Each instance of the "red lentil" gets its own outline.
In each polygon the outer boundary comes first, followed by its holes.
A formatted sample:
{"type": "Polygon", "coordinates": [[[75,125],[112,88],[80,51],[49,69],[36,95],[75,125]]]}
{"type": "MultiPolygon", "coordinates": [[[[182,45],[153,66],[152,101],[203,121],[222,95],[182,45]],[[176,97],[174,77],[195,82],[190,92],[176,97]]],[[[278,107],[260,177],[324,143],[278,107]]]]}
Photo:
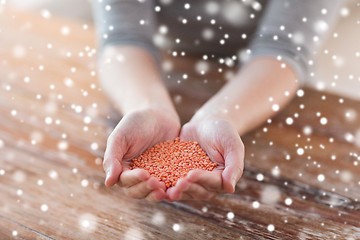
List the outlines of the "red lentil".
{"type": "Polygon", "coordinates": [[[179,179],[186,176],[189,171],[195,169],[200,169],[210,171],[216,168],[217,164],[211,161],[210,159],[197,142],[185,142],[177,138],[174,140],[159,143],[148,149],[141,154],[136,158],[134,158],[130,164],[130,169],[142,168],[149,172],[151,176],[153,176],[164,182],[167,188],[174,186],[179,179]]]}

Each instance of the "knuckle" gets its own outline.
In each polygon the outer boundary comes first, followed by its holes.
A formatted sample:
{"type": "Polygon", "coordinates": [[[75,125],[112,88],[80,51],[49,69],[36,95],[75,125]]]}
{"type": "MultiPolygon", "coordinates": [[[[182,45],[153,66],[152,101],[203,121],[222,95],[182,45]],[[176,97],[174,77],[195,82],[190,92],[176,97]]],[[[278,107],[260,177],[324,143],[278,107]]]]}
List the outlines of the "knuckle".
{"type": "Polygon", "coordinates": [[[109,136],[107,139],[107,146],[108,146],[112,145],[115,141],[116,137],[115,139],[115,135],[114,130],[109,136]]]}
{"type": "Polygon", "coordinates": [[[133,198],[137,199],[138,197],[138,196],[135,191],[131,191],[133,190],[126,188],[124,189],[126,196],[127,196],[131,198],[133,198]]]}
{"type": "Polygon", "coordinates": [[[104,158],[103,162],[102,163],[104,169],[105,171],[107,167],[108,168],[109,167],[111,163],[110,164],[110,159],[108,158],[104,158]]]}
{"type": "Polygon", "coordinates": [[[200,192],[196,194],[196,198],[199,200],[207,200],[209,197],[210,193],[208,192],[200,192]]]}
{"type": "Polygon", "coordinates": [[[217,193],[210,193],[206,196],[208,197],[204,200],[210,200],[214,198],[215,198],[216,194],[217,193]]]}
{"type": "Polygon", "coordinates": [[[242,177],[244,170],[242,166],[238,166],[236,169],[236,170],[238,173],[238,179],[240,179],[242,177]]]}
{"type": "Polygon", "coordinates": [[[146,200],[153,203],[157,202],[157,201],[154,195],[153,194],[149,194],[146,198],[146,200]]]}

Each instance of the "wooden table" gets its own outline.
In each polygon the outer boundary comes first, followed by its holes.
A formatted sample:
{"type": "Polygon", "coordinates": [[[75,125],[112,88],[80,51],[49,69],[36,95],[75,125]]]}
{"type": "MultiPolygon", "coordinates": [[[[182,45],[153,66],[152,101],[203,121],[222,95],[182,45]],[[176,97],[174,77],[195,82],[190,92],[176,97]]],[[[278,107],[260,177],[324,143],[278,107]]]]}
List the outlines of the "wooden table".
{"type": "MultiPolygon", "coordinates": [[[[95,70],[94,31],[91,26],[55,17],[48,18],[48,14],[18,12],[2,8],[0,19],[0,194],[0,239],[16,238],[25,239],[290,239],[360,239],[360,138],[360,103],[349,99],[308,89],[304,89],[290,105],[269,123],[243,137],[246,147],[246,168],[243,178],[239,181],[235,194],[225,194],[206,202],[192,201],[154,204],[125,197],[119,188],[106,188],[103,183],[102,157],[107,137],[120,117],[111,106],[100,89],[95,70]],[[289,125],[286,121],[290,116],[294,122],[289,125]]],[[[232,70],[216,63],[203,74],[194,71],[194,65],[202,67],[198,60],[181,57],[174,58],[167,57],[166,66],[171,70],[168,74],[171,80],[169,85],[183,121],[224,82],[222,75],[232,70]],[[191,80],[184,80],[182,84],[176,83],[183,73],[188,73],[191,80]],[[218,73],[219,66],[223,69],[223,73],[218,73]]]]}

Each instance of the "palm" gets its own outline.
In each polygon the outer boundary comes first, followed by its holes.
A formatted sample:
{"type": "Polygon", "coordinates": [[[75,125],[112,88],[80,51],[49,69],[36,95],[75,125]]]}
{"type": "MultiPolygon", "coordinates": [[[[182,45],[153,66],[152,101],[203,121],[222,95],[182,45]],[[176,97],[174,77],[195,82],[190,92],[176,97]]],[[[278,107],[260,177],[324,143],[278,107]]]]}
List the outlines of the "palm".
{"type": "Polygon", "coordinates": [[[179,180],[178,184],[173,189],[169,189],[168,194],[168,198],[171,200],[177,200],[177,198],[189,199],[206,199],[211,197],[220,192],[233,192],[235,183],[237,182],[241,175],[243,167],[243,160],[244,148],[240,138],[236,130],[232,127],[230,123],[224,120],[208,120],[200,122],[190,122],[183,126],[180,137],[184,141],[197,141],[213,162],[218,164],[217,168],[213,171],[209,172],[202,170],[192,170],[183,180],[179,180]]]}
{"type": "Polygon", "coordinates": [[[144,110],[127,114],[119,123],[109,137],[105,153],[103,165],[107,175],[105,182],[107,186],[112,186],[116,183],[125,188],[126,192],[130,197],[137,198],[146,198],[153,201],[159,201],[165,197],[165,185],[161,183],[155,178],[150,176],[145,170],[141,169],[129,170],[131,159],[137,156],[145,150],[159,142],[173,139],[177,137],[179,133],[180,125],[178,120],[168,116],[164,112],[156,110],[144,110]]]}
{"type": "Polygon", "coordinates": [[[148,112],[139,112],[127,115],[121,120],[121,121],[114,131],[114,138],[119,138],[119,141],[123,141],[123,144],[118,146],[124,146],[125,150],[122,163],[124,167],[128,167],[132,159],[137,156],[145,150],[159,142],[173,139],[177,137],[179,132],[179,124],[169,118],[164,114],[157,113],[156,115],[152,114],[148,112]]]}

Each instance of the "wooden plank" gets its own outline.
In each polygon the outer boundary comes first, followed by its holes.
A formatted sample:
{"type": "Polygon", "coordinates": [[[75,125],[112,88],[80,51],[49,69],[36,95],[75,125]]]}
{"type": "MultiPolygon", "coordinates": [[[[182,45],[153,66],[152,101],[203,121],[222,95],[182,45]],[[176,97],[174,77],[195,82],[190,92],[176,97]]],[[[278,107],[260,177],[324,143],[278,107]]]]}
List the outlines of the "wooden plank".
{"type": "MultiPolygon", "coordinates": [[[[360,103],[332,95],[305,89],[305,97],[298,97],[282,112],[269,123],[243,137],[246,147],[246,171],[234,195],[221,195],[212,201],[206,202],[163,203],[155,205],[125,198],[119,189],[105,189],[102,183],[104,175],[101,166],[101,160],[107,136],[119,117],[111,107],[103,94],[95,77],[91,76],[95,66],[94,55],[87,57],[77,56],[81,52],[86,52],[85,47],[93,48],[93,30],[82,30],[82,23],[65,22],[61,19],[46,20],[28,13],[8,12],[1,17],[0,25],[5,37],[0,52],[4,57],[0,70],[0,114],[0,139],[6,147],[0,150],[6,156],[5,175],[1,177],[0,189],[7,194],[0,206],[6,213],[6,217],[53,237],[89,238],[134,237],[143,236],[150,239],[183,238],[239,238],[294,239],[294,235],[301,239],[343,239],[358,236],[359,231],[359,169],[358,164],[359,148],[353,139],[359,129],[360,103]],[[96,230],[89,235],[79,223],[80,217],[87,213],[85,220],[96,219],[96,230]],[[165,216],[167,222],[160,227],[154,225],[154,216],[165,216]],[[26,54],[19,58],[13,51],[20,46],[26,46],[26,54]],[[20,184],[12,179],[18,174],[25,174],[27,181],[20,184]],[[61,35],[61,27],[68,25],[74,34],[61,35]],[[50,170],[55,170],[59,177],[56,181],[48,177],[50,170]],[[181,234],[172,230],[173,224],[180,222],[181,234]],[[68,77],[72,78],[74,86],[70,87],[63,80],[68,77]],[[52,124],[44,126],[44,119],[50,116],[53,120],[52,124]],[[48,204],[49,210],[43,213],[40,208],[43,203],[48,204]],[[83,112],[74,111],[73,105],[82,106],[83,112]],[[329,120],[326,125],[319,124],[322,116],[329,120]],[[290,126],[286,124],[287,117],[292,117],[294,121],[290,126]],[[80,184],[86,178],[89,187],[83,188],[80,184]],[[283,202],[290,197],[293,204],[288,206],[283,202]],[[91,123],[84,123],[85,116],[91,116],[91,123]],[[264,177],[263,181],[255,180],[260,172],[264,177]],[[253,208],[254,201],[260,202],[260,208],[253,208]],[[318,181],[319,174],[323,174],[326,181],[318,181]],[[269,224],[274,224],[274,231],[267,231],[269,224]],[[24,193],[19,197],[15,192],[20,188],[24,193]],[[46,179],[40,188],[35,182],[46,179]],[[23,82],[26,75],[31,79],[28,84],[23,82]],[[302,155],[297,154],[299,148],[305,149],[302,155]],[[227,218],[229,212],[234,213],[234,218],[227,218]],[[72,57],[66,58],[67,51],[72,52],[72,57]],[[50,226],[44,226],[40,220],[46,221],[50,226]],[[310,126],[312,134],[305,134],[310,126]],[[39,65],[44,65],[44,70],[38,70],[39,65]],[[52,43],[52,48],[47,48],[48,43],[52,43]],[[36,99],[37,94],[42,96],[40,100],[36,99]],[[93,103],[97,105],[96,109],[92,109],[93,103]],[[54,124],[57,119],[61,124],[54,124]],[[120,209],[116,206],[127,206],[120,209]]],[[[185,122],[199,106],[225,82],[218,70],[219,66],[226,71],[232,70],[218,64],[211,64],[208,73],[203,75],[193,70],[198,60],[190,58],[168,58],[174,69],[168,72],[171,80],[167,83],[175,99],[182,99],[176,105],[185,122]],[[190,75],[195,81],[184,81],[180,84],[174,84],[184,72],[190,75]],[[194,94],[188,88],[204,89],[204,95],[194,94]]]]}
{"type": "Polygon", "coordinates": [[[165,206],[135,200],[125,197],[119,188],[108,189],[97,179],[85,173],[79,171],[74,173],[71,169],[56,165],[47,160],[31,155],[21,153],[16,149],[5,147],[1,149],[1,166],[5,166],[4,173],[1,177],[0,191],[3,193],[0,202],[1,215],[20,223],[45,235],[53,238],[84,239],[107,239],[111,238],[130,239],[203,239],[209,237],[228,239],[250,239],[245,236],[235,232],[224,229],[201,219],[190,216],[165,206]],[[172,230],[177,223],[180,227],[179,231],[172,230]]]}
{"type": "Polygon", "coordinates": [[[360,203],[339,195],[314,188],[304,184],[302,185],[297,182],[285,179],[274,179],[270,174],[262,173],[265,176],[262,182],[257,181],[256,177],[259,172],[259,169],[252,169],[248,167],[242,180],[238,185],[236,194],[230,194],[219,196],[213,201],[208,201],[205,205],[200,202],[191,201],[174,203],[178,209],[202,216],[206,217],[211,221],[228,228],[241,229],[249,234],[249,235],[266,239],[292,239],[296,238],[303,239],[344,239],[354,237],[356,239],[360,237],[359,233],[360,227],[359,221],[360,203]],[[275,230],[270,232],[266,229],[270,224],[274,226],[275,230]],[[232,219],[226,219],[225,216],[230,212],[234,214],[232,219]]]}
{"type": "MultiPolygon", "coordinates": [[[[333,138],[339,141],[356,145],[354,139],[360,128],[360,102],[345,97],[337,96],[333,94],[317,91],[306,88],[301,90],[301,97],[296,97],[288,107],[277,115],[274,120],[276,122],[281,126],[286,125],[286,118],[291,117],[293,121],[292,127],[299,129],[302,133],[305,127],[310,127],[305,130],[312,133],[307,135],[311,136],[313,134],[326,136],[329,138],[333,138]],[[323,117],[325,120],[322,125],[321,120],[323,117]],[[350,133],[352,136],[348,137],[350,133]]],[[[360,143],[357,143],[358,151],[360,150],[360,143]]]]}
{"type": "Polygon", "coordinates": [[[360,196],[360,173],[359,158],[354,156],[350,156],[350,153],[359,153],[359,149],[356,146],[337,140],[330,142],[328,136],[322,135],[303,136],[299,137],[300,131],[290,127],[279,127],[275,125],[268,125],[266,134],[260,130],[252,135],[248,135],[245,139],[246,153],[246,164],[263,170],[274,173],[274,177],[281,176],[319,188],[327,191],[334,192],[353,199],[358,200],[360,196]],[[298,149],[303,149],[305,153],[298,152],[298,149]]]}
{"type": "MultiPolygon", "coordinates": [[[[281,199],[285,199],[285,196],[292,196],[291,188],[283,189],[279,190],[279,186],[284,185],[282,183],[292,181],[286,179],[281,181],[277,181],[270,186],[266,186],[262,183],[254,186],[253,180],[249,185],[249,181],[247,174],[245,176],[240,183],[240,187],[244,184],[250,186],[250,190],[246,191],[242,188],[237,192],[240,196],[226,197],[217,202],[209,203],[208,208],[214,208],[214,215],[209,220],[228,228],[248,234],[251,236],[259,237],[256,235],[250,235],[256,232],[261,236],[267,232],[263,233],[267,226],[266,224],[270,215],[280,227],[278,227],[278,236],[285,234],[287,229],[289,237],[300,231],[296,228],[292,228],[287,226],[282,223],[282,217],[288,214],[288,218],[297,223],[301,222],[300,227],[301,226],[306,226],[306,222],[311,222],[308,217],[315,213],[324,218],[324,222],[333,229],[341,229],[344,220],[341,216],[337,217],[338,211],[337,207],[340,207],[341,212],[343,206],[335,206],[335,210],[332,211],[332,214],[327,214],[329,211],[328,206],[323,207],[329,202],[319,200],[312,202],[303,202],[297,206],[301,209],[292,209],[296,213],[294,215],[289,214],[287,210],[283,210],[283,214],[280,214],[279,207],[267,206],[265,213],[257,214],[258,218],[249,218],[249,212],[253,216],[252,202],[238,202],[235,206],[233,203],[234,199],[243,198],[254,201],[257,200],[261,203],[261,194],[253,195],[254,189],[277,189],[282,196],[281,199]],[[239,208],[241,209],[234,213],[242,219],[242,223],[247,222],[247,225],[252,225],[252,228],[248,227],[251,231],[242,228],[240,224],[234,224],[229,226],[224,220],[228,210],[222,207],[232,204],[234,209],[239,208]],[[297,211],[304,212],[304,208],[309,208],[311,205],[311,209],[316,209],[299,216],[296,214],[297,211]],[[306,216],[305,223],[300,220],[306,216]],[[269,214],[269,209],[273,209],[275,210],[269,214]],[[219,214],[221,212],[221,218],[216,218],[219,214]],[[249,208],[243,209],[243,205],[247,206],[249,208]],[[335,225],[332,221],[336,222],[335,225]],[[342,223],[339,225],[336,223],[342,223]],[[220,205],[221,207],[216,207],[220,205]]],[[[44,141],[47,145],[42,145],[36,146],[37,149],[41,148],[42,150],[40,154],[39,151],[30,151],[38,156],[49,157],[47,161],[59,163],[56,160],[56,143],[55,139],[52,139],[44,133],[47,139],[44,141]],[[53,154],[46,154],[49,152],[53,152],[53,154]]],[[[71,166],[69,162],[61,163],[60,164],[69,168],[74,167],[81,170],[81,172],[87,176],[97,177],[98,181],[102,182],[103,174],[100,166],[98,166],[96,171],[93,171],[91,163],[84,166],[84,162],[71,161],[71,166]]],[[[329,193],[332,197],[331,201],[332,205],[336,205],[335,203],[339,202],[349,206],[348,212],[345,211],[345,215],[352,217],[347,224],[355,226],[359,219],[353,216],[357,214],[356,212],[352,213],[352,210],[357,209],[357,205],[353,203],[351,199],[344,199],[340,196],[329,193]],[[354,205],[354,209],[350,208],[354,205]]],[[[309,191],[310,187],[306,185],[302,186],[302,194],[304,194],[308,191],[307,197],[320,198],[325,191],[315,188],[311,191],[309,191]],[[321,196],[315,196],[316,192],[321,196]]],[[[328,228],[314,228],[311,224],[307,228],[308,234],[313,234],[310,236],[317,237],[314,234],[323,231],[328,231],[328,228]]],[[[194,214],[195,209],[194,205],[188,204],[187,207],[180,208],[184,211],[189,210],[188,212],[194,214]]],[[[27,123],[22,123],[23,134],[26,134],[31,127],[26,127],[27,123]]],[[[4,142],[15,147],[17,146],[16,141],[9,139],[4,142]]],[[[76,152],[83,152],[76,157],[83,157],[88,150],[89,149],[74,151],[76,152]]],[[[75,153],[70,147],[68,152],[62,153],[64,156],[75,153]]],[[[11,126],[13,122],[9,121],[3,124],[9,127],[11,126]]],[[[25,146],[31,144],[22,144],[22,150],[28,149],[30,148],[25,146]]],[[[300,202],[304,195],[297,194],[297,198],[300,202]]],[[[355,231],[349,227],[349,232],[353,233],[355,231]]],[[[15,136],[15,140],[21,138],[21,134],[20,136],[15,136]]],[[[262,172],[258,169],[252,171],[260,173],[262,172]]],[[[269,178],[275,180],[274,176],[269,175],[269,178]]],[[[106,136],[102,136],[105,142],[106,136]]],[[[88,155],[90,159],[95,158],[88,155]]],[[[200,213],[198,217],[203,217],[200,213]]],[[[323,196],[326,200],[327,195],[323,196]]],[[[267,173],[263,172],[261,173],[264,175],[267,173]]],[[[295,186],[300,185],[297,182],[295,186]]],[[[273,234],[269,233],[268,237],[273,234]]],[[[13,127],[17,127],[16,123],[13,127]]],[[[254,174],[252,174],[252,178],[254,178],[254,174]]],[[[70,143],[75,140],[74,138],[70,143]]],[[[52,129],[54,132],[56,129],[52,129]]],[[[73,135],[78,136],[78,134],[73,135]]],[[[271,155],[270,153],[266,155],[271,155]]]]}
{"type": "Polygon", "coordinates": [[[26,239],[47,240],[52,239],[39,233],[35,231],[13,221],[9,219],[2,216],[0,216],[0,239],[26,239]]]}
{"type": "MultiPolygon", "coordinates": [[[[250,170],[246,170],[246,174],[240,183],[236,194],[219,197],[214,201],[205,203],[199,202],[187,202],[186,204],[176,203],[171,205],[178,209],[198,216],[223,227],[255,237],[265,237],[271,239],[271,237],[287,236],[290,240],[294,234],[301,234],[302,229],[306,229],[307,236],[315,237],[321,233],[326,234],[330,229],[334,236],[343,237],[356,233],[359,229],[350,226],[359,227],[359,204],[349,199],[330,193],[323,195],[325,192],[318,189],[303,185],[282,179],[276,181],[270,174],[262,173],[265,177],[261,183],[255,180],[256,176],[259,172],[256,168],[250,175],[250,170]],[[285,206],[284,201],[285,197],[291,197],[293,203],[291,207],[285,206]],[[276,227],[276,232],[267,232],[266,229],[269,224],[274,224],[276,227]],[[262,203],[260,209],[254,209],[252,206],[253,201],[258,201],[262,203]],[[237,218],[229,220],[226,219],[228,212],[233,212],[237,218]],[[274,203],[270,204],[263,199],[275,197],[274,203]],[[312,225],[314,221],[320,221],[325,226],[317,225],[312,225]],[[345,219],[338,215],[340,212],[347,217],[345,219]],[[346,229],[345,235],[341,233],[340,229],[346,229]],[[204,206],[208,209],[202,212],[204,206]],[[288,186],[282,185],[286,181],[288,186]],[[283,223],[286,218],[287,223],[283,223]],[[305,195],[306,199],[302,199],[305,195]]],[[[69,185],[74,185],[77,189],[81,180],[77,180],[77,184],[69,182],[69,177],[65,175],[66,183],[62,190],[59,188],[45,190],[55,196],[63,191],[69,191],[69,185]]],[[[96,178],[86,172],[79,171],[84,178],[91,178],[99,187],[104,188],[102,184],[102,178],[96,178]]],[[[12,155],[17,154],[12,152],[11,159],[30,159],[31,164],[25,164],[31,166],[30,170],[39,167],[43,163],[34,166],[34,158],[30,156],[15,157],[12,155]]],[[[59,173],[59,169],[67,169],[66,172],[70,173],[71,169],[61,166],[56,165],[43,167],[48,171],[53,168],[59,173]]],[[[35,173],[29,174],[38,177],[47,175],[44,169],[42,173],[35,173]]],[[[53,158],[46,159],[46,163],[51,163],[53,158]]],[[[45,193],[37,193],[43,199],[45,193]]],[[[14,166],[13,169],[21,169],[20,166],[14,166]]],[[[105,189],[110,193],[115,193],[113,190],[105,189]]],[[[7,162],[6,166],[12,166],[11,162],[7,162]]],[[[80,189],[81,195],[88,195],[86,194],[80,189]]],[[[17,163],[23,165],[24,161],[17,163]]],[[[6,172],[11,171],[11,169],[6,169],[6,172]]],[[[14,188],[19,185],[16,184],[12,187],[14,188]]],[[[35,181],[30,181],[35,185],[35,181]]],[[[37,157],[42,156],[39,153],[37,157]]],[[[55,200],[49,200],[51,203],[55,200]]]]}
{"type": "MultiPolygon", "coordinates": [[[[266,125],[267,132],[263,132],[263,128],[244,137],[246,148],[246,164],[267,171],[277,171],[280,175],[329,191],[333,191],[355,199],[359,199],[360,169],[357,158],[348,154],[359,152],[356,146],[336,138],[333,142],[329,142],[329,137],[325,135],[319,135],[305,136],[300,129],[291,126],[279,125],[275,120],[273,124],[266,125]],[[326,181],[321,182],[316,179],[321,174],[325,175],[326,181]],[[296,152],[301,147],[305,152],[302,156],[296,152]],[[302,134],[299,139],[298,134],[302,134]]],[[[79,156],[89,156],[88,152],[93,151],[96,155],[94,159],[102,157],[102,152],[105,148],[106,138],[112,129],[108,122],[94,117],[93,123],[84,124],[82,119],[72,111],[59,108],[56,113],[56,118],[61,120],[61,125],[53,125],[44,128],[43,120],[49,114],[36,111],[37,120],[30,123],[22,122],[23,119],[32,118],[35,112],[20,108],[25,104],[36,109],[46,109],[46,104],[33,99],[25,98],[21,95],[16,96],[16,102],[11,106],[18,110],[18,116],[11,117],[9,113],[12,109],[6,106],[5,102],[14,92],[12,93],[3,92],[2,99],[5,104],[2,111],[8,115],[3,120],[3,126],[7,126],[3,131],[12,134],[19,134],[22,130],[23,140],[29,142],[29,133],[35,132],[43,136],[50,134],[54,136],[46,141],[39,142],[36,146],[28,146],[35,150],[43,144],[51,145],[52,153],[56,154],[62,133],[67,133],[68,151],[75,153],[79,156]],[[91,148],[91,143],[96,143],[98,147],[95,152],[91,148]],[[86,133],[81,128],[85,125],[90,129],[86,133]],[[22,128],[17,127],[20,121],[22,128]],[[18,119],[18,123],[13,119],[18,119]]],[[[81,163],[79,168],[85,167],[81,163]]]]}

